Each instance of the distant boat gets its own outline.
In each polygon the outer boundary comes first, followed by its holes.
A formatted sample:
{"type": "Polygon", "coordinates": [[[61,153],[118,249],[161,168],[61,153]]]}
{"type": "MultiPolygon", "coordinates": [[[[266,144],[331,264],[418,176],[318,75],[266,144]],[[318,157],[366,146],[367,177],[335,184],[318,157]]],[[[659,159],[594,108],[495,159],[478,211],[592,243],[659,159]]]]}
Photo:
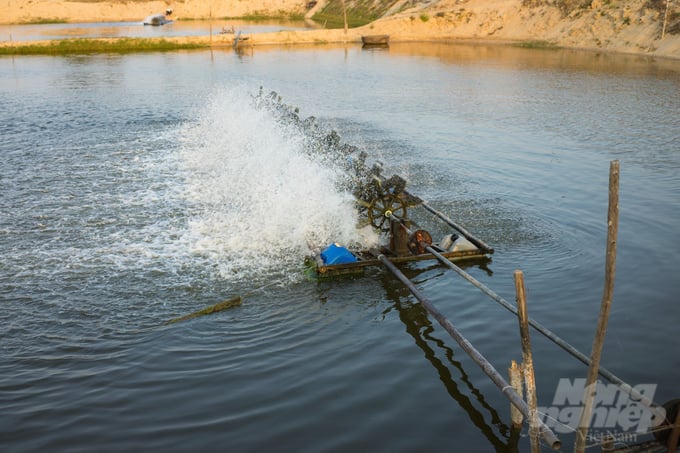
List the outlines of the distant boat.
{"type": "Polygon", "coordinates": [[[167,19],[172,13],[172,9],[168,9],[164,14],[157,14],[151,15],[144,19],[143,25],[161,26],[167,24],[172,23],[172,20],[167,19]]]}
{"type": "Polygon", "coordinates": [[[363,45],[376,46],[389,46],[389,35],[365,35],[361,37],[363,45]]]}

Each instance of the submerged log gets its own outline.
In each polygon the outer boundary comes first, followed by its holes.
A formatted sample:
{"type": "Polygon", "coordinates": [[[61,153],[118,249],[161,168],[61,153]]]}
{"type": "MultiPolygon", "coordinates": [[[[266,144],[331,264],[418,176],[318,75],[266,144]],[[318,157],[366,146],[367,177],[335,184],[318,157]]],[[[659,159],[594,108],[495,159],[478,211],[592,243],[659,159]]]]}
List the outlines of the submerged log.
{"type": "Polygon", "coordinates": [[[181,317],[175,318],[170,320],[165,323],[166,325],[171,324],[190,319],[211,314],[235,307],[241,305],[241,296],[236,296],[236,297],[214,305],[181,317]]]}

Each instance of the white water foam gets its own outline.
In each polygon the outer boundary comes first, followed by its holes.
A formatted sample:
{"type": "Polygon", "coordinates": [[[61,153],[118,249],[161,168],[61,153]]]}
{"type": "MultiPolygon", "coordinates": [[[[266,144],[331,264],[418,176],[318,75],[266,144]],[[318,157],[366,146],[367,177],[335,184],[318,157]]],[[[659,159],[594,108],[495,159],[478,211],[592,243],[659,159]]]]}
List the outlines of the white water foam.
{"type": "Polygon", "coordinates": [[[358,219],[353,197],[337,188],[339,172],[304,153],[304,134],[293,126],[277,121],[273,114],[265,109],[255,107],[252,97],[243,90],[234,89],[217,92],[199,113],[196,121],[182,131],[181,155],[187,171],[187,197],[196,207],[188,225],[192,252],[210,259],[215,263],[222,278],[247,277],[280,271],[292,278],[298,277],[305,256],[333,242],[349,245],[373,246],[379,239],[371,229],[357,230],[358,219]]]}

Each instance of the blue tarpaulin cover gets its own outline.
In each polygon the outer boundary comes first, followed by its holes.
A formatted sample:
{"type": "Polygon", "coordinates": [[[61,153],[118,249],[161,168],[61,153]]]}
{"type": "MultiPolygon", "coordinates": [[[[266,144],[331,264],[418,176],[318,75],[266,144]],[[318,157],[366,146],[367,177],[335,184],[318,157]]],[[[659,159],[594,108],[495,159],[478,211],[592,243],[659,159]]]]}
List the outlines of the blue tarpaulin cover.
{"type": "Polygon", "coordinates": [[[325,265],[342,264],[356,262],[357,258],[346,248],[334,242],[321,252],[320,255],[325,265]]]}

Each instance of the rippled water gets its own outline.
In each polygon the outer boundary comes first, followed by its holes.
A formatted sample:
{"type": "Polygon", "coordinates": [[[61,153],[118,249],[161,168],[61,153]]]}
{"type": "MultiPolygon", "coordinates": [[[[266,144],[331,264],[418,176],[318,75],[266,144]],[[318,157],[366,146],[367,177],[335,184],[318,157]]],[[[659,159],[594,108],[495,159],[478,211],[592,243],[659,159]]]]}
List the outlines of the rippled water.
{"type": "MultiPolygon", "coordinates": [[[[356,230],[351,198],[338,189],[339,169],[304,152],[305,134],[252,103],[260,88],[276,91],[289,104],[384,165],[387,172],[406,176],[411,189],[496,248],[491,263],[466,270],[509,301],[514,300],[513,270],[524,270],[531,315],[582,351],[589,354],[603,287],[609,162],[616,158],[622,165],[616,290],[602,364],[631,384],[655,383],[658,403],[677,397],[679,356],[673,340],[677,322],[680,173],[680,65],[673,61],[577,52],[434,44],[393,46],[385,52],[339,47],[257,50],[244,54],[205,51],[140,55],[6,58],[0,59],[0,256],[0,403],[0,442],[8,451],[81,450],[387,451],[436,450],[505,451],[529,449],[525,430],[518,439],[511,434],[508,403],[493,384],[388,271],[376,268],[360,279],[315,284],[303,279],[302,258],[311,248],[333,241],[366,242],[373,238],[356,230]],[[165,321],[237,295],[244,297],[240,308],[167,326],[165,321]]],[[[516,319],[462,279],[430,262],[402,268],[501,373],[521,356],[516,319]]],[[[586,367],[534,332],[533,341],[540,403],[550,405],[559,378],[585,377],[586,367]]],[[[428,216],[414,209],[413,216],[436,235],[440,232],[428,216]]],[[[559,436],[570,452],[573,434],[559,436]]]]}

